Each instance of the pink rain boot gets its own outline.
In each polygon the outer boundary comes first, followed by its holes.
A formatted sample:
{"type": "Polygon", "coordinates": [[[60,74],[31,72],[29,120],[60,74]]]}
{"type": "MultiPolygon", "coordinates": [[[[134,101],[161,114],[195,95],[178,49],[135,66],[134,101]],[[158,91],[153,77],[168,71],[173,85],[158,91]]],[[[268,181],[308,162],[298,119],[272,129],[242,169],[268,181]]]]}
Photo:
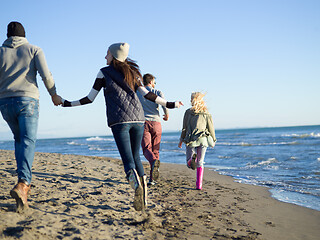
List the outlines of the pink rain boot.
{"type": "Polygon", "coordinates": [[[197,170],[197,178],[196,185],[196,189],[201,190],[202,188],[203,173],[204,169],[203,167],[198,167],[197,170]]]}

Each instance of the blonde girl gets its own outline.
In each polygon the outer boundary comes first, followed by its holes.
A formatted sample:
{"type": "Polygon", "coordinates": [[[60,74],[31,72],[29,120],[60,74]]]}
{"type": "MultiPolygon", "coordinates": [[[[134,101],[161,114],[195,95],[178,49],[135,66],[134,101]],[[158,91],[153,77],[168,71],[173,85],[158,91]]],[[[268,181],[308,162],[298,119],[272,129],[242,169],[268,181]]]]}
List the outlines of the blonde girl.
{"type": "Polygon", "coordinates": [[[202,185],[204,166],[204,159],[207,147],[214,147],[216,140],[214,127],[212,117],[207,108],[204,99],[205,94],[198,92],[193,92],[191,95],[191,105],[192,107],[187,110],[184,115],[183,124],[180,140],[178,147],[181,148],[183,141],[186,145],[186,159],[188,167],[194,170],[197,168],[197,174],[196,189],[202,190],[202,185]]]}

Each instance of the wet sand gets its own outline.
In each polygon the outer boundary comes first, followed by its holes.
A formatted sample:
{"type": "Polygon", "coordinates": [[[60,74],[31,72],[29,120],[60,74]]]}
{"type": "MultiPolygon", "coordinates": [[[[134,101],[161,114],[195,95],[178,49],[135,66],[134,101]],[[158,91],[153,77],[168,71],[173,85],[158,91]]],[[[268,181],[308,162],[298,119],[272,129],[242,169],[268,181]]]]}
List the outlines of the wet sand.
{"type": "MultiPolygon", "coordinates": [[[[158,184],[148,189],[148,207],[145,212],[136,212],[133,207],[133,192],[126,180],[121,161],[117,159],[98,157],[44,153],[36,153],[33,168],[33,179],[29,201],[30,208],[27,212],[20,214],[15,212],[15,200],[10,197],[9,193],[17,180],[15,171],[16,167],[13,151],[0,150],[0,239],[135,239],[270,239],[274,240],[297,239],[319,239],[320,233],[320,212],[291,204],[280,202],[272,198],[266,188],[236,183],[231,177],[223,176],[205,167],[203,190],[195,190],[196,172],[182,165],[162,163],[160,167],[160,178],[158,184]]],[[[145,172],[149,173],[149,165],[144,162],[145,172]]]]}

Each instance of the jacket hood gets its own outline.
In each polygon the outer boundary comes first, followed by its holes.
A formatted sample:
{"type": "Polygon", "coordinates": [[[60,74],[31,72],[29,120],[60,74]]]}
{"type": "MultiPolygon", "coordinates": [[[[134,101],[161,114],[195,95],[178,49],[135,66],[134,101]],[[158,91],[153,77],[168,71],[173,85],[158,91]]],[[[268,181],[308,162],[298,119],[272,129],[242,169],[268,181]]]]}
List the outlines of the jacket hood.
{"type": "Polygon", "coordinates": [[[13,36],[8,38],[4,41],[3,46],[4,46],[12,48],[17,48],[24,44],[28,43],[27,39],[25,37],[13,36]]]}
{"type": "Polygon", "coordinates": [[[192,115],[210,115],[210,113],[208,112],[201,112],[197,113],[191,108],[189,108],[189,112],[190,111],[192,115]]]}

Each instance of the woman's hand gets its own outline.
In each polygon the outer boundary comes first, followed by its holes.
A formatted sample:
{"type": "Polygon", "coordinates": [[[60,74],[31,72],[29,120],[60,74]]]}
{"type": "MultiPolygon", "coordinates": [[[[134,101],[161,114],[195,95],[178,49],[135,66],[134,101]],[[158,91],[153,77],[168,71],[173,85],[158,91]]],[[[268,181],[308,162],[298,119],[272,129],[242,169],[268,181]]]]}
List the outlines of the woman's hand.
{"type": "Polygon", "coordinates": [[[185,105],[180,101],[176,101],[175,103],[175,107],[178,108],[180,108],[178,107],[185,105]]]}

